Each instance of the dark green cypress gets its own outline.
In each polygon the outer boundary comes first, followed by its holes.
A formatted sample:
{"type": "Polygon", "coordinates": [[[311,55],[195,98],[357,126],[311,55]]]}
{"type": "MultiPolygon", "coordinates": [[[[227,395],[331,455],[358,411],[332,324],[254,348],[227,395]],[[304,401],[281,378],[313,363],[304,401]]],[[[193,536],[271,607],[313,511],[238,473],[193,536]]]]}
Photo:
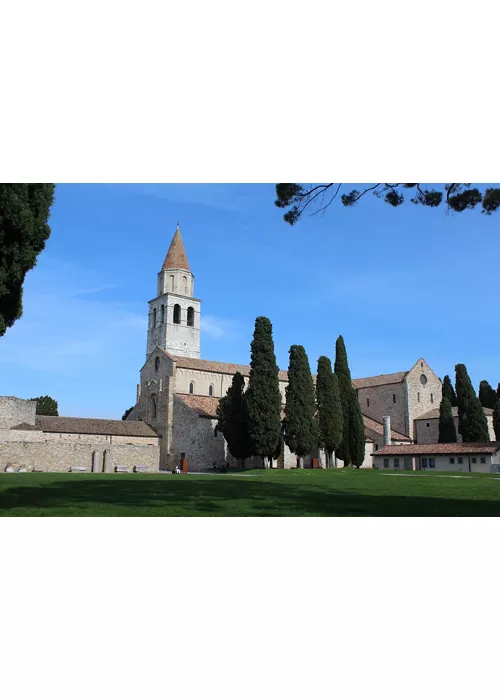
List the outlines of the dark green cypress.
{"type": "Polygon", "coordinates": [[[442,388],[442,396],[448,398],[452,407],[457,407],[457,397],[450,378],[448,374],[444,378],[442,388]]]}
{"type": "Polygon", "coordinates": [[[438,443],[457,443],[457,435],[452,410],[451,402],[447,396],[443,396],[440,406],[439,423],[439,434],[438,443]]]}
{"type": "Polygon", "coordinates": [[[494,409],[495,405],[497,401],[497,396],[495,390],[491,386],[486,380],[481,380],[479,388],[479,399],[483,407],[494,409]]]}
{"type": "Polygon", "coordinates": [[[466,366],[463,364],[458,364],[455,366],[456,376],[456,391],[459,422],[459,433],[463,436],[467,433],[466,416],[469,404],[472,398],[476,398],[475,392],[467,372],[466,366]]]}
{"type": "Polygon", "coordinates": [[[493,412],[493,423],[496,441],[500,441],[500,402],[496,402],[493,412]]]}
{"type": "Polygon", "coordinates": [[[496,395],[497,393],[497,401],[500,401],[500,383],[498,383],[497,388],[496,395]]]}
{"type": "Polygon", "coordinates": [[[56,400],[49,396],[40,396],[29,400],[34,400],[37,402],[36,409],[36,414],[39,415],[54,416],[58,416],[58,404],[56,400]]]}
{"type": "Polygon", "coordinates": [[[352,394],[352,382],[350,373],[345,345],[342,336],[339,336],[336,342],[336,353],[334,369],[338,382],[340,399],[342,408],[343,418],[343,432],[341,442],[336,452],[337,457],[343,461],[345,466],[351,465],[350,438],[351,412],[352,394]]]}
{"type": "Polygon", "coordinates": [[[281,430],[281,396],[279,388],[278,367],[276,363],[272,333],[272,325],[269,319],[265,317],[257,317],[255,324],[254,336],[251,345],[251,366],[247,396],[247,402],[250,438],[254,446],[254,454],[261,456],[267,469],[268,459],[274,455],[280,438],[281,430]]]}
{"type": "Polygon", "coordinates": [[[315,417],[316,409],[314,386],[309,363],[304,347],[300,345],[292,345],[289,352],[290,356],[288,374],[288,384],[286,388],[286,397],[284,427],[284,439],[290,450],[299,457],[300,467],[303,467],[303,458],[312,452],[317,440],[317,426],[315,417]]]}
{"type": "Polygon", "coordinates": [[[463,436],[463,442],[489,442],[489,435],[487,421],[483,407],[478,398],[474,396],[469,399],[467,409],[465,425],[466,425],[466,430],[463,436]]]}
{"type": "Polygon", "coordinates": [[[321,356],[318,361],[316,388],[316,396],[318,411],[318,436],[320,445],[326,450],[326,467],[332,467],[334,463],[333,456],[335,451],[339,446],[342,439],[343,416],[337,377],[333,373],[330,359],[325,356],[321,356]]]}
{"type": "Polygon", "coordinates": [[[253,446],[249,434],[249,429],[248,412],[245,391],[245,382],[242,374],[237,371],[233,377],[231,386],[227,391],[226,396],[221,399],[217,408],[218,428],[222,433],[227,443],[228,448],[232,456],[242,460],[242,465],[244,468],[244,460],[253,455],[253,446]]]}
{"type": "Polygon", "coordinates": [[[26,274],[35,266],[39,253],[43,250],[51,232],[48,221],[54,197],[55,185],[46,183],[16,184],[0,184],[0,336],[22,316],[22,302],[23,286],[26,274]]]}
{"type": "Polygon", "coordinates": [[[357,393],[353,386],[351,392],[350,415],[349,438],[350,442],[349,447],[352,464],[359,468],[363,464],[365,453],[365,438],[364,423],[357,393]]]}

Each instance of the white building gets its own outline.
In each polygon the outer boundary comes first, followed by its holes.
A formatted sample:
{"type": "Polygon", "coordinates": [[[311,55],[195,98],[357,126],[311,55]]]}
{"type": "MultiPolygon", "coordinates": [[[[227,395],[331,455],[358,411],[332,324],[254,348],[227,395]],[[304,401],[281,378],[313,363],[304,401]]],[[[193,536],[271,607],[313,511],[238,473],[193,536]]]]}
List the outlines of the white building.
{"type": "Polygon", "coordinates": [[[479,472],[488,473],[500,471],[500,442],[488,442],[484,443],[444,443],[400,445],[386,445],[373,454],[373,468],[384,470],[416,470],[466,472],[479,472]]]}

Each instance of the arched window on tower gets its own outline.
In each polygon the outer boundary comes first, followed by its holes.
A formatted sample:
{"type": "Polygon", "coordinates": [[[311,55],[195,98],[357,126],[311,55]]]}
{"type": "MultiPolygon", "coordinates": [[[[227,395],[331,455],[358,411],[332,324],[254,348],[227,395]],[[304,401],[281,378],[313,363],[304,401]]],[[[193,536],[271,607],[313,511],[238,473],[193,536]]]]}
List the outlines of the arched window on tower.
{"type": "Polygon", "coordinates": [[[192,381],[189,385],[189,393],[192,394],[194,393],[194,384],[192,381]]]}
{"type": "Polygon", "coordinates": [[[213,396],[213,385],[210,385],[209,388],[209,396],[213,396]]]}
{"type": "Polygon", "coordinates": [[[155,394],[152,394],[149,399],[149,420],[155,420],[157,416],[157,398],[155,394]]]}
{"type": "Polygon", "coordinates": [[[173,317],[173,322],[176,324],[180,324],[181,320],[181,308],[179,304],[175,304],[174,306],[173,317]]]}
{"type": "Polygon", "coordinates": [[[157,315],[156,309],[153,309],[152,320],[152,326],[153,328],[156,327],[156,313],[157,315]]]}
{"type": "Polygon", "coordinates": [[[163,304],[161,306],[161,324],[164,324],[165,310],[165,308],[163,304]]]}
{"type": "Polygon", "coordinates": [[[182,278],[182,293],[186,295],[187,293],[187,278],[188,277],[184,276],[182,278]]]}
{"type": "Polygon", "coordinates": [[[173,292],[174,290],[174,275],[170,275],[169,282],[170,288],[170,292],[173,292]]]}
{"type": "Polygon", "coordinates": [[[194,308],[192,307],[188,307],[187,314],[187,325],[190,326],[194,326],[194,308]]]}

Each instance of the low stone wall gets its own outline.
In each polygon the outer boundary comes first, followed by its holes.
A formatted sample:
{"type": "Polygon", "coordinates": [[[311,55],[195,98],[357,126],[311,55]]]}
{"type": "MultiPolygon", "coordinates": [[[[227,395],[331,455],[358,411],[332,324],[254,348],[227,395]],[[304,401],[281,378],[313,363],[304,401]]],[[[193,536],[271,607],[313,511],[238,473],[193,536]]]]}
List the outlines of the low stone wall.
{"type": "Polygon", "coordinates": [[[44,439],[44,434],[36,434],[26,431],[29,435],[24,439],[0,442],[0,468],[2,472],[8,462],[16,467],[26,465],[38,470],[54,472],[68,472],[71,467],[87,467],[90,473],[92,466],[92,455],[95,450],[98,458],[99,471],[103,471],[104,450],[108,451],[110,470],[113,471],[116,464],[127,466],[132,470],[135,465],[148,465],[151,471],[157,472],[159,468],[159,448],[157,444],[129,444],[94,442],[88,439],[95,436],[86,436],[88,440],[80,439],[72,441],[57,442],[52,439],[44,439]]]}

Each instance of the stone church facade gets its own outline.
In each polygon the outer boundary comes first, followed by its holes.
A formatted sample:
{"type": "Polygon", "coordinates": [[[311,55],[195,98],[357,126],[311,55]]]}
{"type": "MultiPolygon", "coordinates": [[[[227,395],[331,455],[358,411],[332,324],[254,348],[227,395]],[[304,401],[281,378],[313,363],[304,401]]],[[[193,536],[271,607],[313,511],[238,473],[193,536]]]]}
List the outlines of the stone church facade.
{"type": "MultiPolygon", "coordinates": [[[[202,359],[200,349],[201,301],[195,296],[194,277],[189,265],[180,230],[178,225],[157,279],[156,297],[150,301],[145,363],[140,371],[136,404],[126,421],[39,416],[35,415],[35,402],[11,397],[0,397],[0,462],[47,471],[66,471],[73,468],[96,471],[135,470],[139,467],[152,471],[172,469],[183,458],[187,458],[189,471],[208,471],[214,463],[236,465],[217,426],[216,411],[220,399],[230,386],[235,372],[239,371],[248,383],[250,366],[202,359]]],[[[385,444],[400,445],[429,441],[436,431],[436,418],[442,394],[441,381],[422,357],[407,371],[352,380],[363,412],[366,441],[364,467],[372,467],[374,453],[385,444]]],[[[274,466],[281,468],[295,468],[298,460],[283,444],[281,454],[274,466]]],[[[286,370],[279,370],[279,382],[283,405],[288,378],[286,370]]],[[[316,451],[303,461],[309,467],[315,457],[324,466],[324,456],[316,451]]],[[[248,466],[261,466],[260,459],[247,460],[248,466]]]]}
{"type": "MultiPolygon", "coordinates": [[[[137,403],[127,419],[146,422],[160,437],[160,469],[171,469],[183,458],[187,458],[190,472],[210,469],[214,462],[236,464],[227,449],[223,436],[217,432],[216,410],[219,400],[230,386],[235,372],[239,371],[248,383],[250,366],[201,359],[200,330],[201,302],[195,295],[193,274],[190,268],[179,226],[176,230],[157,280],[157,296],[149,302],[146,361],[140,372],[140,382],[137,388],[137,403]]],[[[364,416],[366,443],[364,467],[372,467],[372,453],[383,445],[383,418],[389,415],[391,422],[391,444],[409,444],[415,440],[415,420],[440,405],[442,391],[441,382],[424,359],[420,358],[408,371],[353,380],[364,416]]],[[[293,468],[297,463],[296,458],[284,444],[276,467],[293,468]]],[[[288,372],[281,370],[278,375],[284,406],[288,372]]],[[[324,465],[324,456],[315,452],[305,459],[305,466],[317,456],[324,465]]],[[[260,464],[255,457],[255,466],[260,464]]]]}

